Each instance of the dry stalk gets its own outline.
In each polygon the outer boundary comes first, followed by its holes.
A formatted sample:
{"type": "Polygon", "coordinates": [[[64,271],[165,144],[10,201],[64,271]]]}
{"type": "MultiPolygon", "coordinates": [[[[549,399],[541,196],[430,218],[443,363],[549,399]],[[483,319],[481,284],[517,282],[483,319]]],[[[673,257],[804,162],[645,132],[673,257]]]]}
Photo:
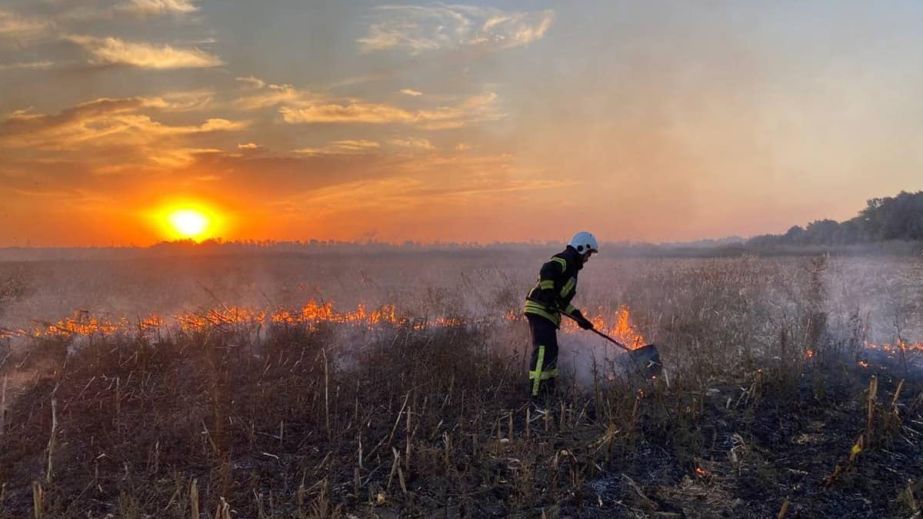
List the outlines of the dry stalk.
{"type": "Polygon", "coordinates": [[[528,406],[526,409],[525,432],[525,436],[526,440],[530,440],[530,426],[531,422],[530,409],[528,406]]]}
{"type": "Polygon", "coordinates": [[[406,417],[406,428],[405,457],[405,466],[408,471],[410,471],[411,457],[412,430],[411,423],[412,410],[412,406],[408,407],[406,417]]]}
{"type": "Polygon", "coordinates": [[[325,347],[321,349],[322,353],[324,365],[324,383],[325,419],[325,423],[328,439],[331,437],[330,415],[329,406],[329,365],[325,347]]]}
{"type": "Polygon", "coordinates": [[[44,491],[40,482],[34,480],[32,484],[33,498],[33,515],[34,519],[44,519],[44,491]]]}
{"type": "Polygon", "coordinates": [[[403,493],[407,494],[406,483],[400,464],[400,454],[398,450],[392,447],[392,451],[394,456],[394,461],[390,472],[386,489],[390,490],[394,475],[397,474],[399,479],[399,483],[403,493]]]}
{"type": "Polygon", "coordinates": [[[447,432],[443,432],[444,452],[444,460],[447,474],[449,472],[452,466],[452,454],[451,456],[452,450],[451,438],[447,432]]]}
{"type": "Polygon", "coordinates": [[[903,388],[905,380],[901,379],[896,389],[894,394],[890,405],[891,409],[896,411],[897,407],[897,402],[899,398],[903,388]]]}
{"type": "Polygon", "coordinates": [[[876,400],[877,400],[878,382],[877,376],[872,376],[869,382],[867,405],[867,417],[866,434],[868,435],[868,439],[871,440],[873,431],[873,423],[876,400]]]}
{"type": "Polygon", "coordinates": [[[912,481],[908,481],[906,489],[902,493],[902,497],[905,502],[910,510],[916,514],[920,512],[920,507],[915,497],[913,488],[912,481]]]}
{"type": "Polygon", "coordinates": [[[8,383],[8,377],[4,376],[2,385],[2,389],[0,389],[0,436],[4,435],[5,426],[6,404],[6,399],[8,383]]]}
{"type": "Polygon", "coordinates": [[[790,501],[787,497],[781,506],[781,507],[777,515],[777,519],[784,519],[787,517],[790,506],[790,501]]]}
{"type": "Polygon", "coordinates": [[[57,430],[57,426],[56,407],[57,409],[56,399],[52,398],[51,402],[52,420],[50,435],[47,448],[47,456],[46,481],[50,483],[53,477],[53,457],[55,445],[55,439],[57,430]]]}
{"type": "Polygon", "coordinates": [[[199,498],[198,487],[197,483],[197,479],[193,479],[190,484],[189,495],[190,515],[190,519],[200,519],[199,498]]]}
{"type": "Polygon", "coordinates": [[[364,469],[363,462],[363,452],[362,435],[361,430],[357,432],[358,448],[358,469],[364,469]]]}
{"type": "Polygon", "coordinates": [[[214,516],[215,519],[231,519],[230,506],[226,501],[224,497],[220,497],[214,516]]]}
{"type": "Polygon", "coordinates": [[[118,429],[120,422],[120,403],[121,399],[120,390],[120,377],[116,377],[116,385],[114,398],[115,400],[115,414],[116,428],[118,429]]]}

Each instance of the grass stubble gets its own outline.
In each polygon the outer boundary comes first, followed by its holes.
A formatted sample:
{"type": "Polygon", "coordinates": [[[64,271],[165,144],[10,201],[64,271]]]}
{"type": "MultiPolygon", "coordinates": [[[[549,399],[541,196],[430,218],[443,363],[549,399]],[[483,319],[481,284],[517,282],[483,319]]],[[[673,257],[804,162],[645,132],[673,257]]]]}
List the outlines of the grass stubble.
{"type": "MultiPolygon", "coordinates": [[[[565,365],[565,384],[547,416],[534,421],[526,402],[525,366],[529,340],[524,320],[456,319],[438,326],[412,321],[365,326],[324,321],[300,326],[276,324],[263,336],[226,322],[183,332],[92,337],[76,349],[64,338],[44,338],[0,355],[3,397],[0,433],[0,517],[255,517],[260,518],[440,516],[599,517],[919,517],[923,492],[923,378],[913,356],[871,358],[868,368],[856,364],[879,319],[861,304],[875,275],[888,280],[880,294],[900,300],[877,313],[890,316],[895,335],[908,334],[921,313],[912,295],[894,290],[893,273],[878,265],[857,275],[854,266],[819,257],[790,259],[748,258],[668,262],[624,276],[620,289],[588,294],[601,312],[628,302],[640,327],[659,343],[670,377],[653,381],[633,378],[617,356],[595,355],[565,365]]],[[[497,316],[516,311],[518,291],[505,285],[489,297],[497,316]]],[[[567,331],[561,347],[580,348],[580,340],[567,331]]]]}

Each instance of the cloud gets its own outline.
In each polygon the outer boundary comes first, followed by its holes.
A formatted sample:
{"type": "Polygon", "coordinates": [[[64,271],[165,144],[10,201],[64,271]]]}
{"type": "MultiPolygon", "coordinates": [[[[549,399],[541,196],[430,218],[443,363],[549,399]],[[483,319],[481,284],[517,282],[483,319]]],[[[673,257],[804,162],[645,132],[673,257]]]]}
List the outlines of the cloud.
{"type": "Polygon", "coordinates": [[[543,37],[552,24],[554,13],[550,10],[527,12],[506,12],[493,8],[458,5],[436,5],[426,6],[398,5],[376,7],[377,18],[369,27],[366,36],[358,40],[360,49],[366,52],[394,49],[402,49],[414,54],[436,50],[476,47],[491,50],[501,50],[526,45],[543,37]]]}
{"type": "Polygon", "coordinates": [[[156,147],[161,144],[169,145],[169,138],[198,134],[240,130],[246,127],[246,123],[219,118],[211,118],[198,125],[168,125],[152,119],[150,115],[141,112],[145,109],[158,108],[164,101],[160,98],[103,98],[81,104],[56,114],[42,114],[25,111],[14,112],[0,123],[0,148],[18,148],[52,150],[84,150],[90,146],[103,147],[127,146],[132,147],[156,147]]]}
{"type": "Polygon", "coordinates": [[[54,63],[50,61],[44,60],[42,61],[8,63],[0,64],[0,71],[5,70],[43,70],[53,67],[54,63]]]}
{"type": "Polygon", "coordinates": [[[266,86],[266,82],[254,76],[250,75],[245,77],[236,77],[235,80],[244,84],[252,88],[261,89],[266,86]]]}
{"type": "Polygon", "coordinates": [[[389,142],[395,146],[408,149],[426,151],[435,150],[435,147],[429,140],[424,138],[409,137],[405,139],[393,139],[389,142]]]}
{"type": "Polygon", "coordinates": [[[141,16],[164,15],[168,14],[177,15],[189,14],[198,11],[200,8],[189,0],[132,0],[126,3],[118,5],[115,9],[119,11],[141,16]]]}
{"type": "Polygon", "coordinates": [[[496,95],[492,93],[469,97],[456,106],[444,106],[428,109],[413,111],[387,104],[370,102],[358,99],[334,100],[313,100],[279,108],[285,122],[292,124],[348,123],[353,124],[400,124],[413,125],[426,129],[441,129],[458,128],[473,122],[499,119],[503,116],[495,108],[496,95]]]}
{"type": "Polygon", "coordinates": [[[246,94],[235,101],[235,107],[244,110],[254,110],[277,106],[284,122],[291,124],[404,124],[432,130],[462,127],[472,123],[499,119],[505,116],[496,106],[497,95],[491,91],[466,98],[454,105],[444,105],[425,109],[411,110],[392,104],[375,102],[357,98],[338,98],[300,90],[289,84],[271,84],[252,76],[235,78],[246,87],[246,94]]]}
{"type": "Polygon", "coordinates": [[[415,97],[422,96],[423,94],[422,92],[412,89],[406,88],[401,90],[400,89],[400,93],[410,96],[415,97]]]}
{"type": "Polygon", "coordinates": [[[275,106],[286,103],[307,102],[311,97],[308,93],[297,90],[292,85],[284,84],[280,85],[272,84],[268,84],[254,77],[250,76],[245,78],[238,77],[237,80],[248,86],[250,90],[255,90],[255,91],[238,99],[235,103],[238,109],[247,110],[255,110],[275,106]]]}
{"type": "Polygon", "coordinates": [[[240,143],[236,146],[239,150],[252,151],[259,150],[263,147],[253,142],[249,142],[247,143],[240,143]]]}
{"type": "Polygon", "coordinates": [[[100,38],[88,36],[70,36],[69,39],[91,54],[94,63],[128,65],[142,68],[161,69],[196,68],[205,68],[219,66],[224,64],[218,57],[196,48],[186,49],[176,48],[169,45],[159,45],[135,42],[129,42],[113,37],[100,38]]]}
{"type": "Polygon", "coordinates": [[[216,92],[209,90],[195,90],[191,91],[169,92],[156,97],[144,98],[146,106],[157,108],[166,111],[180,112],[198,110],[205,108],[210,104],[216,92]]]}
{"type": "Polygon", "coordinates": [[[378,142],[366,140],[340,140],[328,143],[322,147],[318,148],[303,148],[294,151],[298,154],[310,156],[331,155],[362,155],[376,151],[381,147],[378,142]]]}
{"type": "Polygon", "coordinates": [[[33,18],[27,18],[6,10],[0,9],[0,38],[28,39],[34,37],[39,36],[47,32],[51,27],[50,22],[33,18]]]}

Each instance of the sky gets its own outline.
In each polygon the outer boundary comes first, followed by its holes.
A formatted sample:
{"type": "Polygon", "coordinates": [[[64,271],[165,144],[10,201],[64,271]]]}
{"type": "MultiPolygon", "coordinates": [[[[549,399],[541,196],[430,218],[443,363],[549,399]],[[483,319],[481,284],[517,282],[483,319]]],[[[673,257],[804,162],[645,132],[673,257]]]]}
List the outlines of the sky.
{"type": "Polygon", "coordinates": [[[923,33],[918,30],[923,8],[920,2],[528,1],[456,4],[273,0],[0,0],[0,246],[146,245],[171,238],[170,212],[191,208],[208,216],[210,236],[231,240],[344,240],[472,242],[563,240],[578,230],[591,230],[603,241],[678,241],[784,232],[789,226],[823,218],[852,218],[869,198],[923,189],[923,33]]]}

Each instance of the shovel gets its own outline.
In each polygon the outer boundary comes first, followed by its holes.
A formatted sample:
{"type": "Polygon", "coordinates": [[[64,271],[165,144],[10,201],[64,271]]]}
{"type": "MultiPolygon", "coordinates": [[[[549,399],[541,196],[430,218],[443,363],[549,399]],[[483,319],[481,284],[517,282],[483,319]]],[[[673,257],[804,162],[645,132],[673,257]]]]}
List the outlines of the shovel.
{"type": "MultiPolygon", "coordinates": [[[[653,378],[661,375],[663,371],[663,366],[660,359],[659,353],[655,344],[648,344],[635,349],[632,349],[622,343],[602,332],[594,328],[589,330],[619,347],[627,352],[630,359],[635,365],[639,373],[645,378],[653,378]]],[[[562,311],[561,314],[575,321],[577,320],[562,311]]]]}

